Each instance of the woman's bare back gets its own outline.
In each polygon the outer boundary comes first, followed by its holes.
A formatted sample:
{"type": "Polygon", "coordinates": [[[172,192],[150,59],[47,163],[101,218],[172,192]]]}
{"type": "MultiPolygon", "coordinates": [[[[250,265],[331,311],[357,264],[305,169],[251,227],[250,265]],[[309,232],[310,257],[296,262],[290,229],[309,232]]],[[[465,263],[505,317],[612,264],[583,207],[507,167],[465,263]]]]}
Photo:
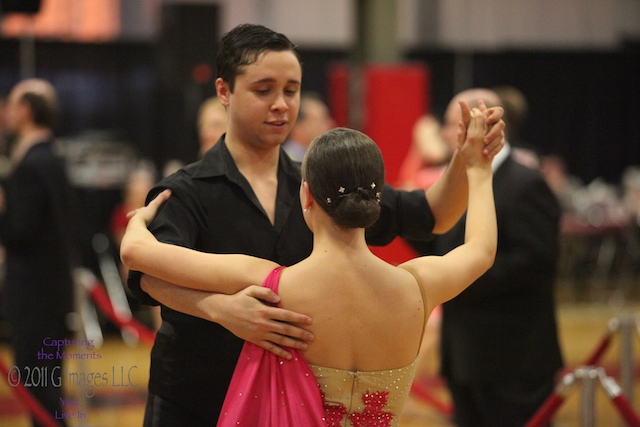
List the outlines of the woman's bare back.
{"type": "Polygon", "coordinates": [[[310,258],[283,271],[280,281],[280,292],[282,307],[309,315],[314,321],[308,329],[315,335],[315,339],[304,355],[310,364],[356,371],[372,371],[398,368],[406,366],[416,358],[421,340],[425,318],[425,305],[420,288],[414,276],[406,270],[390,265],[371,254],[364,263],[347,260],[332,261],[332,266],[322,266],[327,260],[310,258]]]}

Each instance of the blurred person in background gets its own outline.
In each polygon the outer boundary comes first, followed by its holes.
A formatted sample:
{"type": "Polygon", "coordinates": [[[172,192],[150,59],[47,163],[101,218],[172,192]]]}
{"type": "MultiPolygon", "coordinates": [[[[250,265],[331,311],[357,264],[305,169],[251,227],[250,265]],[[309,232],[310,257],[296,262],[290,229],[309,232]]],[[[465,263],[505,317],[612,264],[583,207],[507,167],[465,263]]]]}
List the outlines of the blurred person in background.
{"type": "Polygon", "coordinates": [[[331,128],[335,127],[335,123],[331,115],[328,107],[319,94],[312,92],[302,92],[300,96],[300,106],[297,120],[283,146],[286,153],[295,161],[302,161],[305,153],[313,139],[331,128]]]}
{"type": "MultiPolygon", "coordinates": [[[[198,147],[197,159],[201,159],[206,151],[213,147],[227,130],[229,117],[225,106],[223,106],[217,96],[212,96],[203,101],[199,108],[196,123],[198,135],[198,147]]],[[[163,164],[161,174],[162,178],[167,177],[184,167],[185,163],[181,160],[172,158],[168,160],[163,164]]]]}
{"type": "Polygon", "coordinates": [[[5,113],[6,109],[7,100],[4,96],[0,96],[0,156],[7,156],[8,152],[8,143],[5,113]]]}
{"type": "Polygon", "coordinates": [[[505,112],[504,119],[508,126],[505,130],[506,136],[512,150],[512,154],[519,162],[531,167],[538,167],[540,163],[540,157],[539,149],[528,141],[524,140],[521,133],[522,128],[528,117],[529,113],[529,103],[523,92],[515,86],[507,85],[500,85],[491,88],[499,97],[505,112]]]}
{"type": "Polygon", "coordinates": [[[200,157],[207,151],[216,144],[222,135],[227,131],[228,121],[228,114],[225,108],[217,97],[213,96],[204,101],[199,108],[197,122],[200,150],[199,155],[200,157]]]}
{"type": "Polygon", "coordinates": [[[424,115],[417,120],[413,128],[413,139],[406,156],[400,168],[398,178],[398,187],[409,190],[420,188],[427,189],[443,175],[454,151],[441,136],[441,125],[436,117],[429,115],[424,115]]]}
{"type": "MultiPolygon", "coordinates": [[[[11,329],[11,341],[14,353],[14,363],[24,379],[28,372],[48,372],[51,377],[61,374],[62,359],[55,353],[60,349],[46,345],[46,340],[64,340],[70,336],[66,326],[66,315],[73,310],[73,294],[72,267],[78,254],[73,232],[78,226],[75,195],[68,181],[64,161],[58,154],[53,132],[58,105],[56,91],[49,82],[37,79],[28,79],[19,82],[9,94],[6,115],[8,131],[16,138],[10,156],[11,170],[0,198],[0,238],[6,249],[6,289],[3,308],[11,329]]],[[[61,413],[62,388],[51,381],[27,388],[53,418],[56,412],[61,413]]],[[[40,425],[34,419],[33,426],[40,425]]]]}
{"type": "MultiPolygon", "coordinates": [[[[523,427],[554,390],[556,373],[564,366],[558,339],[554,294],[559,247],[560,208],[556,198],[538,169],[524,165],[515,159],[507,138],[506,146],[493,160],[494,178],[493,182],[498,226],[498,250],[493,267],[458,297],[442,305],[440,358],[441,372],[451,393],[454,406],[454,420],[458,427],[523,427]]],[[[500,106],[500,99],[495,92],[485,89],[470,89],[455,96],[446,111],[443,136],[454,147],[456,143],[455,125],[460,119],[457,103],[461,100],[471,105],[482,99],[488,107],[500,106]]],[[[450,231],[434,239],[435,254],[444,254],[464,241],[464,218],[450,231]]]]}
{"type": "MultiPolygon", "coordinates": [[[[109,219],[109,230],[111,239],[115,245],[114,254],[119,254],[120,245],[129,221],[128,213],[145,205],[146,197],[147,194],[158,180],[156,169],[152,162],[143,159],[129,174],[126,182],[122,191],[122,201],[116,205],[109,219]]],[[[143,306],[141,309],[149,312],[153,324],[153,328],[157,330],[160,324],[160,312],[158,307],[153,307],[143,306]]],[[[129,271],[117,255],[116,256],[122,284],[126,284],[129,271]]]]}
{"type": "Polygon", "coordinates": [[[146,196],[149,191],[157,181],[157,175],[154,165],[147,161],[141,161],[129,174],[126,182],[122,191],[122,199],[120,203],[116,205],[111,215],[109,222],[110,232],[115,244],[119,247],[129,219],[126,215],[130,212],[145,205],[146,196]]]}
{"type": "MultiPolygon", "coordinates": [[[[6,97],[0,95],[0,182],[4,182],[10,171],[10,164],[8,156],[8,142],[6,126],[6,97]]],[[[5,269],[6,256],[4,247],[0,240],[0,303],[4,298],[4,289],[6,272],[5,269]]],[[[0,337],[6,337],[6,327],[4,319],[4,313],[0,312],[0,337]]]]}
{"type": "Polygon", "coordinates": [[[583,182],[577,177],[569,173],[565,160],[559,154],[551,154],[540,157],[540,169],[548,184],[558,199],[564,212],[573,212],[576,208],[573,199],[574,193],[584,186],[583,182]]]}
{"type": "Polygon", "coordinates": [[[8,157],[10,144],[10,139],[8,133],[6,119],[7,98],[0,96],[0,181],[3,181],[7,177],[10,170],[10,162],[8,157]]]}

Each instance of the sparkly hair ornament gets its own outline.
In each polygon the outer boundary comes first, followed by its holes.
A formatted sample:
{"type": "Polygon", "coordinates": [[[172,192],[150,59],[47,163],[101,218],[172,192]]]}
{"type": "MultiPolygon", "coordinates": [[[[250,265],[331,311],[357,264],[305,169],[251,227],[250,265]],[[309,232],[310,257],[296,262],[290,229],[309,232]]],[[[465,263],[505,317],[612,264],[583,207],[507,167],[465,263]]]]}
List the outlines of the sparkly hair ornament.
{"type": "MultiPolygon", "coordinates": [[[[381,192],[378,191],[373,194],[374,191],[377,186],[375,182],[372,182],[370,185],[371,190],[366,189],[362,187],[358,187],[352,191],[347,191],[345,187],[340,186],[338,190],[339,195],[335,198],[338,200],[347,196],[353,193],[358,192],[366,195],[370,197],[374,195],[379,204],[381,197],[381,192]]],[[[329,196],[326,199],[327,204],[331,205],[333,200],[329,196]]]]}
{"type": "Polygon", "coordinates": [[[321,207],[333,220],[338,226],[348,228],[366,228],[374,224],[381,212],[381,196],[384,180],[384,162],[379,148],[373,140],[363,133],[350,128],[334,128],[317,137],[308,149],[302,164],[302,176],[307,183],[311,194],[321,207]],[[354,197],[345,197],[352,194],[354,197]]]}

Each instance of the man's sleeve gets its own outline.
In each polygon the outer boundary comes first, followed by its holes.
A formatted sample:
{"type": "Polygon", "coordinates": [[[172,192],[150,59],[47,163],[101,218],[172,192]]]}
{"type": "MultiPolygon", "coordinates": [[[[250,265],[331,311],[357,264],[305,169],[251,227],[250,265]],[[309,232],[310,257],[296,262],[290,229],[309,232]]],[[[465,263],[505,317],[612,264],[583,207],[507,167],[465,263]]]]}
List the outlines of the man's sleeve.
{"type": "Polygon", "coordinates": [[[430,240],[433,236],[432,232],[435,224],[435,219],[426,198],[424,190],[403,191],[395,189],[386,183],[381,196],[381,213],[378,221],[366,230],[367,243],[376,246],[388,245],[396,236],[411,240],[424,241],[430,240]]]}
{"type": "Polygon", "coordinates": [[[127,281],[127,285],[130,291],[133,295],[141,304],[146,305],[156,306],[161,304],[141,289],[140,281],[141,282],[142,273],[138,271],[129,271],[127,281]]]}
{"type": "MultiPolygon", "coordinates": [[[[172,196],[161,206],[156,216],[149,226],[149,230],[154,234],[159,241],[187,247],[193,247],[196,226],[194,222],[192,213],[185,203],[180,190],[172,186],[163,185],[160,183],[149,192],[146,203],[152,200],[162,191],[167,188],[171,188],[172,192],[172,196]]],[[[130,291],[133,295],[141,304],[148,305],[159,305],[160,303],[148,294],[142,290],[140,281],[143,273],[138,271],[130,271],[128,275],[127,284],[130,291]]]]}

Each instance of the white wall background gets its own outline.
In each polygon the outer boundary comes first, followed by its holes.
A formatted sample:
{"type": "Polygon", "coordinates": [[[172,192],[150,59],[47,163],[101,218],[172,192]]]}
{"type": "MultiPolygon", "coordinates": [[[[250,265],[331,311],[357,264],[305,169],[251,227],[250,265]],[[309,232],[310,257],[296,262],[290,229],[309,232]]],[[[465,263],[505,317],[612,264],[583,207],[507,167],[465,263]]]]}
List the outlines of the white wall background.
{"type": "MultiPolygon", "coordinates": [[[[531,49],[616,49],[624,40],[640,41],[640,0],[389,0],[397,3],[397,36],[402,48],[425,46],[451,48],[460,50],[475,49],[493,50],[506,48],[531,49]]],[[[221,28],[226,31],[241,23],[248,22],[262,24],[288,35],[296,44],[306,47],[348,48],[354,42],[354,1],[350,0],[136,0],[142,3],[210,3],[220,5],[222,17],[221,28]]]]}

